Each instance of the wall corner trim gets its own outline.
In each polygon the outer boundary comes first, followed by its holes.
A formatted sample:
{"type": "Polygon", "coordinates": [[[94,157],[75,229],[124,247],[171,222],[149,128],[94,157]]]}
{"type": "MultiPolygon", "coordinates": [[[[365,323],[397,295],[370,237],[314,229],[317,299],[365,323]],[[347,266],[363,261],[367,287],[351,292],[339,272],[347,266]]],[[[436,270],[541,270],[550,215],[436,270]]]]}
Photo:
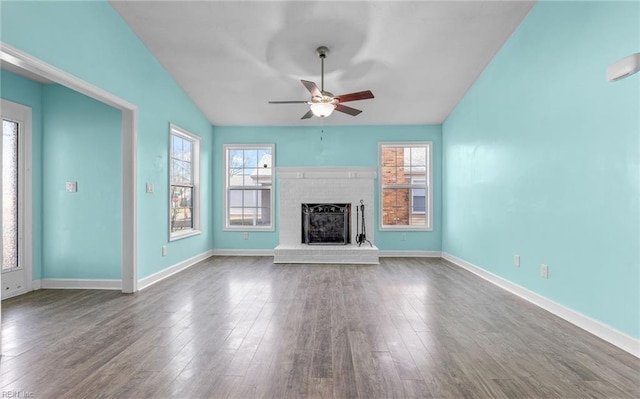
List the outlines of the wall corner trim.
{"type": "Polygon", "coordinates": [[[443,251],[442,258],[454,264],[519,297],[571,323],[596,336],[639,358],[640,358],[640,340],[630,336],[600,322],[555,302],[547,298],[485,270],[469,262],[443,251]]]}
{"type": "Polygon", "coordinates": [[[138,291],[142,290],[154,284],[190,267],[212,256],[213,255],[212,250],[208,250],[171,266],[144,278],[138,280],[138,291]]]}

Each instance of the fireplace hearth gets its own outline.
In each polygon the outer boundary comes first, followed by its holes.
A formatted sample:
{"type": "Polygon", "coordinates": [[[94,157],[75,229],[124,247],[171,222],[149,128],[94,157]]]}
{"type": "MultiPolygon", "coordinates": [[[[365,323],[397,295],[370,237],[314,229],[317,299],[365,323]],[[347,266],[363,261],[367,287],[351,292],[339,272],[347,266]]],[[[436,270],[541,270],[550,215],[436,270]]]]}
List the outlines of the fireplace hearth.
{"type": "Polygon", "coordinates": [[[321,203],[303,203],[301,207],[302,211],[302,225],[301,227],[302,235],[301,243],[311,245],[346,245],[350,243],[350,216],[351,204],[321,203]]]}

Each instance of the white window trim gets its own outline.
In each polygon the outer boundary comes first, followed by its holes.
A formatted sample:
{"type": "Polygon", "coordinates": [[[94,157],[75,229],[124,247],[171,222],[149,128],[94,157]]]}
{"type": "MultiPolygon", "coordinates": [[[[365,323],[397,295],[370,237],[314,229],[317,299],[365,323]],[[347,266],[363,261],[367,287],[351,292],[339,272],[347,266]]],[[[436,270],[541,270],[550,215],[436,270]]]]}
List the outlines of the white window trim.
{"type": "MultiPolygon", "coordinates": [[[[378,174],[379,178],[378,191],[378,201],[379,205],[378,209],[379,231],[433,231],[433,159],[432,152],[433,142],[428,141],[422,142],[378,142],[378,174]],[[401,225],[385,226],[383,223],[383,188],[389,187],[382,184],[382,166],[381,159],[383,147],[411,147],[422,146],[426,147],[427,155],[427,163],[426,184],[427,210],[426,221],[425,226],[409,226],[401,225]]],[[[393,185],[393,187],[402,188],[415,188],[410,184],[405,185],[393,185]]]]}
{"type": "Polygon", "coordinates": [[[201,189],[200,184],[201,176],[200,153],[200,137],[176,125],[170,123],[169,134],[168,178],[169,182],[168,189],[169,193],[168,200],[168,211],[167,213],[168,219],[169,242],[201,234],[201,205],[201,189]],[[170,216],[171,198],[172,195],[171,190],[171,172],[172,134],[193,142],[193,167],[194,179],[193,186],[194,194],[192,207],[193,209],[192,213],[193,227],[192,229],[180,231],[175,233],[171,232],[171,220],[170,216]]]}
{"type": "Polygon", "coordinates": [[[268,144],[227,144],[223,145],[224,154],[223,159],[224,184],[223,191],[223,214],[224,226],[223,231],[275,231],[275,176],[275,167],[276,163],[275,152],[275,144],[272,143],[268,144]],[[270,147],[272,159],[272,182],[270,190],[270,202],[271,200],[270,217],[271,222],[270,226],[233,226],[229,225],[229,184],[228,161],[229,150],[236,149],[261,149],[270,147]]]}

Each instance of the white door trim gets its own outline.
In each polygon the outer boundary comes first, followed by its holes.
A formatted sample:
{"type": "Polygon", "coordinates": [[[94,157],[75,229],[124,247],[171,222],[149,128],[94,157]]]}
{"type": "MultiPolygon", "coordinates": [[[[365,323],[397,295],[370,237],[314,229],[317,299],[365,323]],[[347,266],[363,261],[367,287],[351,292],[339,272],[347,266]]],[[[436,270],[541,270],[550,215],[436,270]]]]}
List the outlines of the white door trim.
{"type": "Polygon", "coordinates": [[[122,237],[122,292],[127,293],[137,292],[137,193],[136,189],[137,181],[137,106],[98,87],[93,85],[5,43],[0,41],[0,60],[14,65],[102,102],[122,111],[122,237]]]}
{"type": "Polygon", "coordinates": [[[19,257],[24,276],[23,288],[15,291],[5,298],[31,291],[33,275],[33,195],[32,184],[32,111],[30,107],[6,100],[1,99],[2,117],[19,123],[18,154],[18,174],[19,178],[18,191],[18,243],[19,257]]]}

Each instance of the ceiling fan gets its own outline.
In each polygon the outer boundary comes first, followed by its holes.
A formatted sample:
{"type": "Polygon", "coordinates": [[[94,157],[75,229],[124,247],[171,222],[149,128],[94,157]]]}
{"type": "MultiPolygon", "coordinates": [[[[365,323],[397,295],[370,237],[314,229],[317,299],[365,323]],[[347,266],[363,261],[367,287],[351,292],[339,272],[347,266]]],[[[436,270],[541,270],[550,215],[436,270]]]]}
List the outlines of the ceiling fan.
{"type": "Polygon", "coordinates": [[[341,104],[346,102],[362,100],[374,98],[374,96],[370,90],[334,96],[332,93],[324,90],[324,61],[330,51],[326,46],[321,46],[316,49],[316,53],[321,61],[321,86],[320,88],[313,82],[305,80],[300,80],[311,94],[311,101],[269,101],[270,104],[291,104],[302,103],[310,105],[310,110],[300,119],[307,119],[316,116],[322,118],[329,116],[335,110],[354,116],[359,114],[363,111],[341,104]]]}

